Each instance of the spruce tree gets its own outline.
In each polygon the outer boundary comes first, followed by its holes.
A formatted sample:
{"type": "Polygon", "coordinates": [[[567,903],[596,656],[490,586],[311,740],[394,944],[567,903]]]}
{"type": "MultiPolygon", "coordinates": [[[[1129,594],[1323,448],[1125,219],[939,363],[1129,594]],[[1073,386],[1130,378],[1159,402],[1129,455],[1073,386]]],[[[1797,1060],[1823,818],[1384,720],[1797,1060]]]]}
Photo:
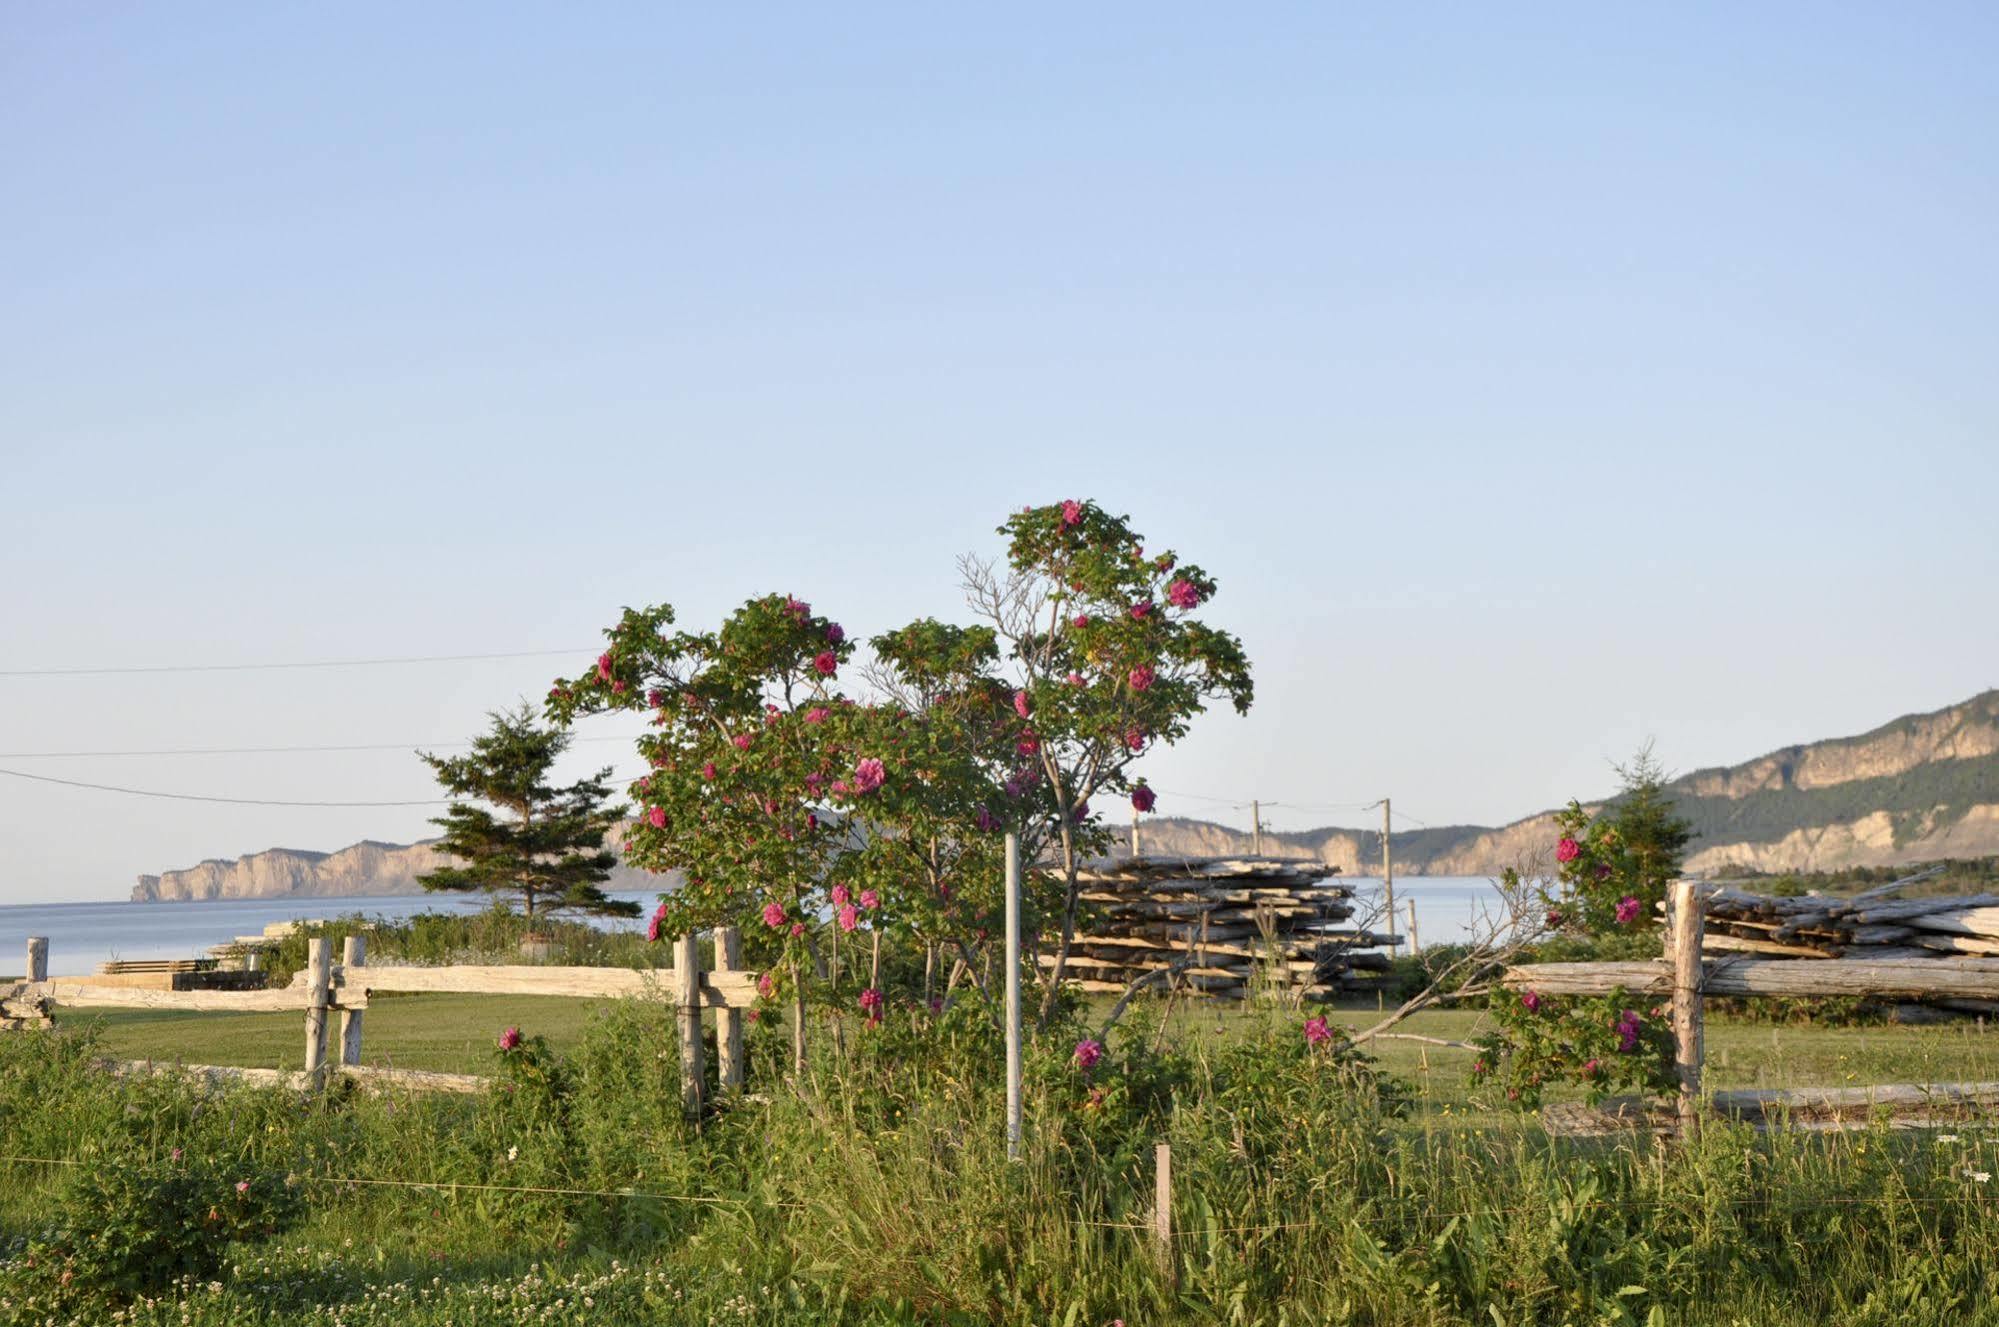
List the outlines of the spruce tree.
{"type": "Polygon", "coordinates": [[[1654,754],[1653,744],[1648,739],[1629,764],[1614,766],[1622,784],[1610,817],[1647,895],[1662,894],[1667,883],[1679,874],[1686,847],[1693,836],[1691,823],[1677,813],[1677,804],[1666,788],[1668,774],[1654,754]]]}
{"type": "Polygon", "coordinates": [[[481,891],[516,902],[528,920],[563,912],[630,917],[641,912],[637,902],[609,898],[602,889],[618,860],[604,845],[607,833],[622,819],[620,809],[608,806],[610,768],[562,788],[551,785],[547,775],[571,741],[567,730],[537,724],[535,710],[524,702],[514,710],[491,713],[492,729],[474,740],[471,754],[450,759],[419,752],[448,793],[488,804],[454,800],[446,814],[431,821],[444,830],[439,849],[463,862],[419,877],[426,890],[481,891]]]}

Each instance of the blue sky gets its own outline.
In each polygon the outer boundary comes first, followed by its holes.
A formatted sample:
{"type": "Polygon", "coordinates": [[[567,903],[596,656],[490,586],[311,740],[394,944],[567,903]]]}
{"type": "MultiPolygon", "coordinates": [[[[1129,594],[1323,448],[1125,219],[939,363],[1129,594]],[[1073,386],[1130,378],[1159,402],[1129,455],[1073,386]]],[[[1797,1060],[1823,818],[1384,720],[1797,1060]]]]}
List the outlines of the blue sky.
{"type": "MultiPolygon", "coordinates": [[[[928,7],[590,8],[15,5],[0,20],[0,475],[0,670],[590,648],[622,604],[671,600],[697,624],[766,589],[797,591],[862,633],[960,606],[953,563],[1021,503],[1094,496],[1220,577],[1210,619],[1242,634],[1259,669],[1252,716],[1213,715],[1148,771],[1176,813],[1261,798],[1327,808],[1387,794],[1425,821],[1499,821],[1608,786],[1608,765],[1649,735],[1679,769],[1854,730],[1999,685],[1999,373],[1998,12],[1983,6],[1256,8],[1146,6],[944,12],[928,7]]],[[[451,740],[567,659],[308,672],[0,679],[0,752],[451,740]]],[[[0,902],[122,895],[133,874],[266,848],[418,836],[422,809],[289,810],[165,803],[0,779],[0,902]]],[[[390,801],[431,792],[419,764],[399,752],[0,761],[56,777],[231,796],[390,801]]],[[[1284,810],[1279,825],[1367,821],[1361,812],[1284,810]]]]}

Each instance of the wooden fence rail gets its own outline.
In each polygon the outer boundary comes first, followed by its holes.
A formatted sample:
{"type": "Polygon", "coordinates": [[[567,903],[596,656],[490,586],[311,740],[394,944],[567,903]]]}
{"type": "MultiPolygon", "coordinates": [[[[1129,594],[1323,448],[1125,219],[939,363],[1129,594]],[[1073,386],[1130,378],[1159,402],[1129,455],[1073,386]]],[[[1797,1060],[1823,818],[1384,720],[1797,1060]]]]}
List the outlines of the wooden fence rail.
{"type": "MultiPolygon", "coordinates": [[[[1705,894],[1710,887],[1680,879],[1669,887],[1664,958],[1652,960],[1527,964],[1508,968],[1501,980],[1507,988],[1557,996],[1607,995],[1621,989],[1635,996],[1669,996],[1678,1086],[1677,1114],[1683,1127],[1694,1119],[1700,1102],[1704,1051],[1703,1001],[1706,996],[1874,996],[1999,1002],[1999,958],[1810,958],[1704,957],[1705,894]]],[[[1984,1102],[1992,1097],[1989,1084],[1889,1086],[1853,1089],[1855,1102],[1892,1105],[1905,1098],[1931,1104],[1942,1100],[1984,1102]]],[[[1723,1099],[1745,1095],[1716,1093],[1710,1105],[1740,1107],[1723,1099]]]]}
{"type": "MultiPolygon", "coordinates": [[[[0,1014],[18,1024],[44,1020],[48,1007],[165,1009],[192,1012],[301,1012],[305,1015],[305,1068],[303,1073],[210,1066],[185,1067],[212,1080],[294,1085],[324,1083],[334,1072],[369,1083],[454,1091],[476,1090],[484,1081],[467,1076],[370,1069],[362,1065],[364,1017],[371,993],[461,993],[605,999],[664,996],[676,1007],[684,1109],[692,1116],[702,1111],[706,1080],[703,1012],[715,1010],[719,1082],[726,1093],[740,1090],[745,1082],[744,1012],[758,1001],[758,974],[741,967],[741,936],[734,927],[715,931],[713,970],[705,968],[697,936],[684,936],[674,943],[675,967],[650,971],[572,966],[458,965],[439,967],[369,966],[364,936],[346,938],[340,964],[334,965],[328,939],[309,939],[307,965],[288,987],[253,991],[157,990],[93,983],[86,978],[49,978],[47,939],[29,939],[27,979],[0,987],[0,1014]]],[[[165,1067],[144,1061],[112,1066],[120,1072],[155,1072],[165,1067]]]]}

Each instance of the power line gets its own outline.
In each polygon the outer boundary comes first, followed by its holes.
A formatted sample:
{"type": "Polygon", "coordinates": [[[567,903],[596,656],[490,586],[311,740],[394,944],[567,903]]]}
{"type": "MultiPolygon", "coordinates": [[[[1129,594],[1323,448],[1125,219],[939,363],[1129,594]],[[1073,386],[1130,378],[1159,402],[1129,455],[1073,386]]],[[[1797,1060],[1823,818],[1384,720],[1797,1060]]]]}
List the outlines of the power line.
{"type": "Polygon", "coordinates": [[[174,800],[261,806],[373,808],[440,805],[448,803],[451,799],[433,799],[366,801],[293,800],[223,797],[138,789],[64,779],[0,768],[0,775],[76,788],[174,800]]]}
{"type": "Polygon", "coordinates": [[[119,667],[0,669],[0,677],[94,676],[286,670],[376,666],[513,659],[560,656],[578,656],[588,653],[584,650],[568,649],[465,654],[287,662],[119,667]]]}
{"type": "MultiPolygon", "coordinates": [[[[420,748],[460,748],[474,745],[469,739],[455,741],[320,745],[290,745],[225,748],[201,747],[139,750],[67,751],[41,752],[0,752],[0,759],[18,760],[31,759],[104,758],[173,756],[363,752],[368,751],[413,751],[420,748]]],[[[636,738],[616,735],[574,736],[574,742],[631,742],[636,738]]]]}

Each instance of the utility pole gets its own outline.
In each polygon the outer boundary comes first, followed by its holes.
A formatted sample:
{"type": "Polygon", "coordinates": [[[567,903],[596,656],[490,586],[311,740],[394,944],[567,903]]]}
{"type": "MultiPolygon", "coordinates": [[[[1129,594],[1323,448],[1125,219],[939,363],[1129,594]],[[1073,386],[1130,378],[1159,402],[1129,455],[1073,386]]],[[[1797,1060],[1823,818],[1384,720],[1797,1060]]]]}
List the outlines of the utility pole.
{"type": "Polygon", "coordinates": [[[1132,820],[1130,834],[1130,855],[1134,860],[1141,856],[1140,828],[1140,814],[1135,805],[1132,812],[1132,820]]]}
{"type": "Polygon", "coordinates": [[[1253,821],[1252,840],[1252,854],[1259,857],[1263,855],[1262,827],[1260,816],[1260,802],[1253,799],[1252,806],[1253,821]]]}
{"type": "MultiPolygon", "coordinates": [[[[1393,888],[1391,837],[1391,800],[1385,796],[1381,803],[1383,814],[1382,847],[1382,863],[1385,909],[1391,933],[1395,927],[1395,906],[1393,888]]],[[[1399,946],[1391,941],[1391,957],[1399,951],[1399,946]]]]}

